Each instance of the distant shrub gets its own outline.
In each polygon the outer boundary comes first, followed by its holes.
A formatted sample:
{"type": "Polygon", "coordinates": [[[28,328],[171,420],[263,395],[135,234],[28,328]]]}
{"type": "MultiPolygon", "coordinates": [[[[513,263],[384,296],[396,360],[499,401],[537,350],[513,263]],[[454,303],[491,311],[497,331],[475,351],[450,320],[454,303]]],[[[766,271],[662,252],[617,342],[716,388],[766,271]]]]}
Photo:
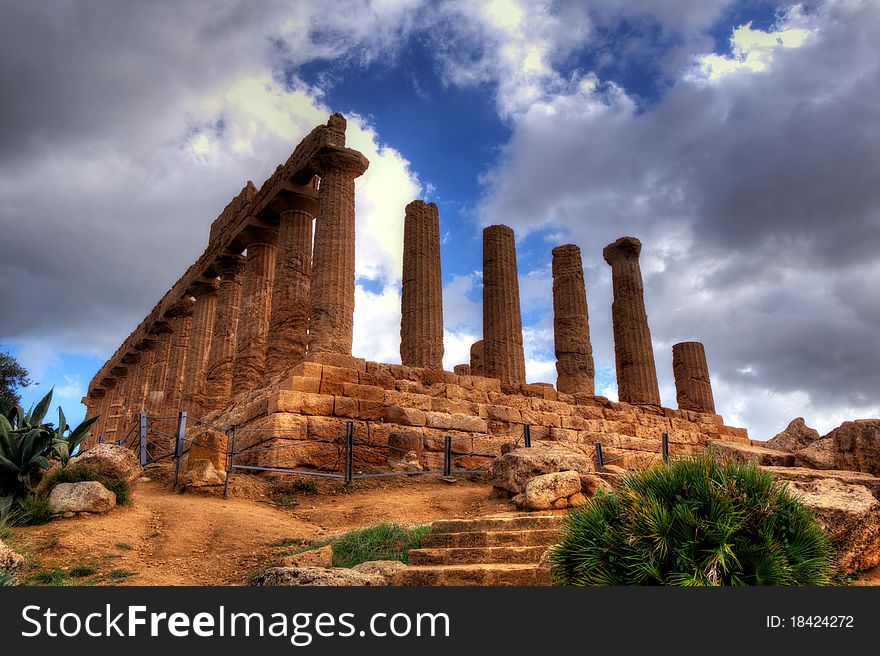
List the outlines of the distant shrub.
{"type": "Polygon", "coordinates": [[[710,455],[679,460],[669,465],[626,475],[618,492],[600,494],[569,513],[563,523],[561,541],[550,553],[551,571],[557,585],[682,585],[686,586],[755,585],[827,585],[833,581],[832,550],[829,540],[810,512],[782,485],[775,482],[770,474],[759,470],[754,464],[720,463],[710,455]]]}

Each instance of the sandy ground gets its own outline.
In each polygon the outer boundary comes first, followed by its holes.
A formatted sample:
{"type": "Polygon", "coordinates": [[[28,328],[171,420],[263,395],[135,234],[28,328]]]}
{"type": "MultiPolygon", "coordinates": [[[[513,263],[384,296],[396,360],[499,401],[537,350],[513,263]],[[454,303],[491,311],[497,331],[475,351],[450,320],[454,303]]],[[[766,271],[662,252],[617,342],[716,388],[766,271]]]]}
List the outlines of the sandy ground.
{"type": "Polygon", "coordinates": [[[230,500],[189,491],[182,495],[174,491],[163,474],[154,472],[155,479],[135,485],[132,506],[118,508],[105,515],[60,519],[42,526],[15,529],[12,544],[28,558],[29,568],[24,575],[31,580],[54,570],[66,583],[146,585],[245,585],[250,575],[310,541],[387,521],[407,525],[428,523],[436,519],[475,516],[511,510],[511,504],[490,498],[491,487],[486,483],[459,479],[455,484],[442,481],[434,476],[358,481],[348,490],[338,481],[318,481],[318,491],[303,491],[295,486],[290,477],[271,482],[244,475],[236,481],[230,500]]]}

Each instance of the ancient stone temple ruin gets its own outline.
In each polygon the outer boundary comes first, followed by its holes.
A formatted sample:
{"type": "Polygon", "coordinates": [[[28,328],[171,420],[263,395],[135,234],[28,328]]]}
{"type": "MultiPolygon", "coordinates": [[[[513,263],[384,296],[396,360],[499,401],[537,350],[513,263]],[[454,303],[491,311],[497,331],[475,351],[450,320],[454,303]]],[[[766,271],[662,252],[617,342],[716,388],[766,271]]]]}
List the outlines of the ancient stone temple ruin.
{"type": "Polygon", "coordinates": [[[101,416],[86,445],[123,438],[142,412],[171,418],[184,409],[191,420],[189,431],[203,433],[202,443],[214,446],[202,455],[224,468],[228,435],[235,434],[238,463],[266,467],[323,467],[328,463],[328,444],[338,443],[349,421],[365,445],[359,466],[386,468],[404,451],[411,467],[428,468],[450,435],[459,467],[482,468],[528,425],[532,441],[553,440],[590,446],[601,440],[607,457],[634,468],[653,459],[661,434],[668,433],[671,453],[685,454],[704,448],[710,439],[749,443],[744,429],[728,427],[715,412],[705,353],[699,342],[678,343],[672,351],[679,409],[662,408],[638,262],[641,243],[626,236],[603,249],[613,278],[613,328],[620,403],[595,395],[593,362],[581,252],[574,244],[553,249],[553,297],[558,386],[526,383],[514,233],[508,226],[492,225],[483,230],[483,338],[472,346],[469,362],[444,371],[439,217],[436,205],[416,200],[405,208],[400,364],[370,362],[352,356],[355,273],[355,183],[369,165],[364,155],[345,146],[346,119],[337,114],[310,132],[259,190],[249,181],[211,225],[207,247],[94,376],[85,399],[89,414],[101,416]]]}

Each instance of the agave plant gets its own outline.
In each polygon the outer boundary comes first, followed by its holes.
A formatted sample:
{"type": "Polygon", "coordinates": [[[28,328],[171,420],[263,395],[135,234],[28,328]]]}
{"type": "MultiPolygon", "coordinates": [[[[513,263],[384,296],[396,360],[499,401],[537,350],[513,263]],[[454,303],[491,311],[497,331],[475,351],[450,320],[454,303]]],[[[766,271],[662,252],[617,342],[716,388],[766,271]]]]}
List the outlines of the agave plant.
{"type": "Polygon", "coordinates": [[[51,459],[59,460],[64,467],[84,439],[97,417],[89,418],[71,430],[60,407],[58,411],[58,426],[43,421],[52,399],[53,389],[26,413],[21,406],[13,406],[0,399],[0,518],[5,517],[15,500],[28,493],[39,480],[43,472],[49,468],[51,459]]]}

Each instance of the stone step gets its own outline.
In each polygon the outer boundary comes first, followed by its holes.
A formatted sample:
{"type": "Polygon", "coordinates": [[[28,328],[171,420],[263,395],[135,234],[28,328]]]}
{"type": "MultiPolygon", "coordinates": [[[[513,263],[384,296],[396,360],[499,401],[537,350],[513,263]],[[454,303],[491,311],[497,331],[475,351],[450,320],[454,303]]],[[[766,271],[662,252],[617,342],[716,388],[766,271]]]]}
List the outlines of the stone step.
{"type": "Polygon", "coordinates": [[[559,533],[557,528],[547,529],[508,531],[481,531],[446,533],[429,533],[422,538],[421,544],[422,548],[453,548],[476,547],[523,546],[550,545],[557,541],[559,533]]]}
{"type": "Polygon", "coordinates": [[[470,519],[440,520],[435,521],[432,526],[432,534],[438,534],[486,531],[508,531],[550,529],[557,528],[563,519],[563,514],[551,515],[543,515],[526,514],[508,517],[486,517],[470,519]]]}
{"type": "Polygon", "coordinates": [[[413,566],[465,565],[476,564],[537,564],[548,546],[540,545],[534,546],[506,546],[484,547],[444,548],[422,548],[408,551],[408,563],[413,566]]]}
{"type": "Polygon", "coordinates": [[[475,564],[471,565],[410,566],[394,575],[393,585],[410,586],[543,586],[550,585],[549,571],[532,564],[475,564]]]}

